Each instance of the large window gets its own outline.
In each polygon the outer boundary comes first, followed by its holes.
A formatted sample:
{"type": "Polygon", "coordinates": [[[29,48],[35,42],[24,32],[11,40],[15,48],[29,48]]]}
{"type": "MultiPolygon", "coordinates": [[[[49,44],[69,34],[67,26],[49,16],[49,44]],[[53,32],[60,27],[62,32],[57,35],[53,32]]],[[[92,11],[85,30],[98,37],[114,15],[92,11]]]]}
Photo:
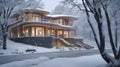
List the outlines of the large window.
{"type": "Polygon", "coordinates": [[[35,27],[32,27],[31,34],[33,36],[35,36],[35,27]]]}
{"type": "Polygon", "coordinates": [[[47,31],[47,35],[50,36],[54,36],[55,32],[53,29],[48,29],[47,31]]]}
{"type": "Polygon", "coordinates": [[[62,24],[63,24],[63,20],[61,19],[59,19],[59,23],[62,24]]]}
{"type": "Polygon", "coordinates": [[[62,35],[63,31],[62,30],[58,30],[57,33],[58,37],[63,37],[63,33],[62,35]]]}
{"type": "Polygon", "coordinates": [[[64,31],[64,36],[65,38],[69,37],[69,31],[64,31]]]}
{"type": "Polygon", "coordinates": [[[64,19],[60,18],[62,19],[56,19],[55,22],[59,22],[57,23],[64,25],[68,25],[69,24],[69,20],[68,19],[64,19]]]}
{"type": "Polygon", "coordinates": [[[32,36],[44,36],[44,28],[42,27],[32,27],[32,36]]]}
{"type": "Polygon", "coordinates": [[[47,31],[47,34],[49,37],[51,32],[49,28],[47,31]]]}
{"type": "Polygon", "coordinates": [[[40,27],[36,27],[36,36],[44,36],[44,28],[40,27]]]}
{"type": "Polygon", "coordinates": [[[29,36],[29,29],[30,28],[26,27],[25,26],[24,31],[25,36],[29,36]]]}
{"type": "Polygon", "coordinates": [[[69,37],[69,31],[67,30],[58,30],[57,33],[57,37],[62,37],[66,38],[69,37]]]}
{"type": "Polygon", "coordinates": [[[42,19],[41,15],[37,14],[28,14],[28,18],[27,21],[32,21],[37,22],[41,21],[41,17],[42,19]]]}
{"type": "Polygon", "coordinates": [[[63,21],[63,25],[69,25],[69,20],[68,19],[64,19],[63,21]]]}

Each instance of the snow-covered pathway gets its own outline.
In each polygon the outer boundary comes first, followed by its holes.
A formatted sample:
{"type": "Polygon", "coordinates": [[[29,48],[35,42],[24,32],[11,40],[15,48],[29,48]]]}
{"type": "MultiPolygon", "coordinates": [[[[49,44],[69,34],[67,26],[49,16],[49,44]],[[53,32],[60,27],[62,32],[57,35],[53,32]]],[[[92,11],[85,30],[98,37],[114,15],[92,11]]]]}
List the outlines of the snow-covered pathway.
{"type": "MultiPolygon", "coordinates": [[[[18,55],[2,56],[0,56],[0,60],[3,60],[1,61],[0,62],[0,64],[9,63],[10,62],[23,60],[30,59],[32,59],[40,57],[47,57],[51,59],[54,58],[60,58],[69,57],[73,57],[84,56],[97,54],[100,52],[96,49],[91,49],[93,50],[81,50],[71,51],[67,51],[53,52],[39,53],[28,54],[18,55]]],[[[108,49],[107,52],[110,52],[110,49],[108,49]]]]}
{"type": "Polygon", "coordinates": [[[100,55],[99,54],[97,55],[93,55],[80,57],[66,58],[59,58],[51,59],[51,60],[46,57],[39,58],[35,59],[31,59],[22,61],[18,61],[5,64],[1,65],[0,66],[1,67],[106,67],[107,66],[106,62],[102,59],[100,55]]]}

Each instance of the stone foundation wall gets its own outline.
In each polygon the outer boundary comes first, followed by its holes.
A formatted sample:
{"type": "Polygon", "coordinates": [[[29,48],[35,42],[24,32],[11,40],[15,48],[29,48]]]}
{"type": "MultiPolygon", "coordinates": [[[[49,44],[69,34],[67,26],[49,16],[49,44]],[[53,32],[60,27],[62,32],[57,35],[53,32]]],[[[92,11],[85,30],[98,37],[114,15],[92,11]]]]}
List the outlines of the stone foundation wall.
{"type": "Polygon", "coordinates": [[[18,42],[32,45],[37,46],[45,47],[48,48],[52,48],[54,45],[54,38],[52,37],[22,37],[20,38],[9,38],[12,40],[16,42],[18,42]]]}

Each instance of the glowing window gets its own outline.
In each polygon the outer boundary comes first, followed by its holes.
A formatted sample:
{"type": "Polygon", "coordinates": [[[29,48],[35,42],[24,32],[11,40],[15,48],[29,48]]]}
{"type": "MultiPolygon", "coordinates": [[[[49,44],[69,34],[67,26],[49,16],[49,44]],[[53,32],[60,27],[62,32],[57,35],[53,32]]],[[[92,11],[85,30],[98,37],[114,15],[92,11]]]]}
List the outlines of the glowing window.
{"type": "Polygon", "coordinates": [[[40,27],[36,27],[36,36],[44,36],[44,28],[40,27]]]}
{"type": "Polygon", "coordinates": [[[35,27],[32,27],[32,36],[35,36],[35,27]]]}
{"type": "Polygon", "coordinates": [[[69,31],[64,31],[64,37],[69,37],[69,31]]]}

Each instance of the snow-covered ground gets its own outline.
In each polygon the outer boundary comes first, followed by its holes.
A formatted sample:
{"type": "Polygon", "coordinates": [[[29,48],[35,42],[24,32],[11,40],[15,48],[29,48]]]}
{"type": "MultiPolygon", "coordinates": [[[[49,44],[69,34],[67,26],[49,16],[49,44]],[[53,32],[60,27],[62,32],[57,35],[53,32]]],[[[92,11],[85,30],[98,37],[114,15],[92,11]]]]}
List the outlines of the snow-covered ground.
{"type": "MultiPolygon", "coordinates": [[[[98,48],[95,41],[94,40],[84,39],[84,41],[83,42],[89,45],[94,46],[94,49],[98,49],[98,48]]],[[[110,43],[108,42],[104,43],[106,44],[106,48],[109,49],[111,49],[110,43]]]]}
{"type": "MultiPolygon", "coordinates": [[[[57,48],[59,49],[55,48],[47,48],[41,47],[33,46],[26,44],[14,42],[8,39],[7,42],[7,50],[3,50],[1,45],[0,48],[0,56],[9,55],[14,55],[27,54],[31,53],[34,51],[26,52],[27,49],[34,49],[37,51],[33,53],[40,53],[49,52],[62,51],[70,51],[71,49],[71,48],[57,48]]],[[[75,47],[73,48],[72,49],[73,50],[84,50],[86,49],[82,49],[75,47]]]]}
{"type": "Polygon", "coordinates": [[[90,40],[88,39],[84,39],[83,42],[89,45],[94,46],[95,49],[97,49],[97,45],[96,45],[95,41],[90,40]]]}
{"type": "Polygon", "coordinates": [[[50,60],[49,58],[45,57],[34,59],[26,60],[22,61],[18,61],[5,64],[1,65],[0,66],[1,67],[106,67],[107,66],[106,62],[102,59],[100,55],[93,55],[89,56],[78,57],[70,58],[57,58],[50,60]]]}
{"type": "Polygon", "coordinates": [[[0,48],[0,56],[2,52],[3,55],[13,55],[26,54],[31,52],[24,52],[28,49],[35,49],[36,51],[36,53],[48,52],[57,51],[59,51],[54,48],[48,49],[49,48],[38,47],[25,44],[21,43],[17,43],[10,40],[7,40],[7,50],[4,50],[0,48]]]}
{"type": "MultiPolygon", "coordinates": [[[[28,50],[30,49],[34,49],[37,51],[33,53],[38,53],[51,52],[61,51],[65,51],[78,50],[86,50],[81,48],[76,47],[70,48],[64,47],[63,49],[62,47],[58,48],[47,48],[34,46],[26,44],[14,42],[8,39],[7,42],[7,50],[3,50],[1,45],[0,48],[0,56],[9,55],[14,55],[27,54],[31,53],[34,51],[26,52],[27,48],[28,50]]],[[[84,39],[84,41],[83,42],[89,45],[94,46],[94,49],[98,49],[96,45],[95,41],[87,40],[89,39],[84,39]]],[[[110,46],[107,42],[106,44],[108,49],[110,48],[110,46]]]]}

